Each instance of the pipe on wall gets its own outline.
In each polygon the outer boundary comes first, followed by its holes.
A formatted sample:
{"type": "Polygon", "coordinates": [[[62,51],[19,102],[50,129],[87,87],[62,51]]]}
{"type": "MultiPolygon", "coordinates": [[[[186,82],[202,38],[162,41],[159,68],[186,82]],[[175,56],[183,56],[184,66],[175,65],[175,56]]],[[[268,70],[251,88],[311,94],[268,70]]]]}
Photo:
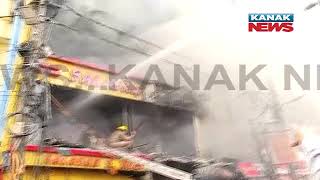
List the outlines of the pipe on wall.
{"type": "Polygon", "coordinates": [[[10,94],[10,83],[4,83],[7,82],[11,82],[12,76],[13,76],[14,68],[13,64],[15,64],[16,60],[17,52],[17,48],[22,30],[22,19],[18,16],[14,16],[13,25],[11,34],[11,38],[9,46],[9,50],[7,58],[5,62],[6,66],[3,66],[1,70],[2,72],[3,77],[6,70],[7,76],[2,78],[9,78],[4,80],[3,84],[0,88],[0,117],[2,117],[0,123],[0,134],[4,133],[3,132],[4,126],[5,123],[4,118],[6,114],[6,110],[10,94]]]}

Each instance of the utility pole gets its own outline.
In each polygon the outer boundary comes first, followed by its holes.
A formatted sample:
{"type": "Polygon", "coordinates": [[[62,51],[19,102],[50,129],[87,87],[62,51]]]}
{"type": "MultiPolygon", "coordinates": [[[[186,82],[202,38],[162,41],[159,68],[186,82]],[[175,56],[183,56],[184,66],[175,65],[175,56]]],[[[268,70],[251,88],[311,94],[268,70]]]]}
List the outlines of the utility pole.
{"type": "MultiPolygon", "coordinates": [[[[42,132],[45,125],[44,123],[51,117],[50,106],[50,91],[48,83],[37,79],[39,59],[48,57],[45,47],[45,42],[43,41],[47,38],[45,36],[47,17],[46,19],[47,5],[47,0],[34,1],[25,6],[20,5],[24,3],[18,3],[19,6],[15,9],[19,11],[26,24],[32,25],[32,35],[29,41],[22,43],[18,49],[18,51],[24,59],[23,66],[23,78],[21,84],[21,91],[20,89],[21,98],[18,99],[20,103],[17,112],[10,114],[10,117],[20,115],[15,121],[14,128],[9,128],[9,132],[11,133],[11,147],[7,157],[12,159],[22,157],[24,150],[25,145],[29,143],[33,143],[41,145],[42,141],[42,132]]],[[[11,161],[10,173],[14,175],[13,179],[19,179],[23,172],[21,170],[25,166],[21,163],[17,163],[17,161],[11,161]]]]}
{"type": "MultiPolygon", "coordinates": [[[[38,144],[38,143],[42,144],[42,131],[45,124],[48,119],[50,119],[50,113],[47,112],[50,107],[50,93],[49,86],[46,81],[40,80],[37,79],[37,74],[39,70],[39,59],[46,58],[48,54],[46,53],[44,48],[45,47],[47,16],[46,18],[47,8],[47,0],[41,0],[39,1],[32,1],[29,5],[20,7],[21,14],[24,15],[23,10],[28,8],[32,8],[34,15],[35,13],[34,21],[30,23],[24,16],[26,23],[32,26],[32,35],[30,39],[27,43],[28,53],[24,54],[24,75],[22,86],[23,101],[22,106],[22,124],[24,124],[24,128],[22,128],[24,132],[28,131],[26,127],[32,125],[33,129],[36,128],[36,130],[28,134],[24,140],[24,144],[30,142],[38,144]]],[[[24,50],[24,46],[19,48],[24,50]]],[[[44,72],[43,72],[45,78],[46,80],[46,76],[44,72]]]]}

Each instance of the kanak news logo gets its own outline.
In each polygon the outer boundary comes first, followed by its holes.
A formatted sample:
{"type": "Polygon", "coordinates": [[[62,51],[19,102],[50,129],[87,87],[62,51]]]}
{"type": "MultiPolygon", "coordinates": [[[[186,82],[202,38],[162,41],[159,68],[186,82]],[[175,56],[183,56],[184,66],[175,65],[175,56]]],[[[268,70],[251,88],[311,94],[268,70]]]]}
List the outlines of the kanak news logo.
{"type": "Polygon", "coordinates": [[[262,13],[264,14],[256,13],[251,13],[249,14],[248,15],[248,31],[251,32],[255,31],[258,32],[292,32],[294,29],[293,25],[294,19],[294,14],[290,13],[262,13]]]}

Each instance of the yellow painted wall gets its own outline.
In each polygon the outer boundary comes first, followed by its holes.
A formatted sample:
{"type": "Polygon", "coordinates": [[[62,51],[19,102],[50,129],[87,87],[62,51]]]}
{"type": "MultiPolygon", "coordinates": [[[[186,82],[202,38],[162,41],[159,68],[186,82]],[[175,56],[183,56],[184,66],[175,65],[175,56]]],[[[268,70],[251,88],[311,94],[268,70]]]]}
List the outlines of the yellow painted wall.
{"type": "MultiPolygon", "coordinates": [[[[97,170],[71,169],[63,169],[61,168],[51,169],[45,168],[47,169],[41,169],[40,174],[38,179],[45,180],[61,180],[65,179],[70,180],[89,180],[87,179],[94,180],[132,180],[134,179],[128,177],[122,176],[116,176],[108,175],[106,171],[101,170],[97,170]]],[[[28,168],[25,175],[24,176],[23,180],[34,180],[34,171],[32,168],[28,168]]]]}
{"type": "MultiPolygon", "coordinates": [[[[11,34],[13,18],[0,18],[0,65],[6,65],[11,68],[15,68],[16,66],[11,65],[7,65],[8,51],[10,42],[10,38],[11,34]]],[[[7,114],[18,111],[17,110],[17,100],[19,88],[19,84],[15,84],[16,86],[14,90],[9,93],[8,94],[7,114]]],[[[7,16],[12,15],[12,9],[14,2],[13,0],[0,0],[0,16],[7,16]]],[[[3,134],[0,134],[1,140],[1,149],[0,151],[2,152],[8,149],[10,141],[9,135],[6,129],[5,128],[3,134]]],[[[21,33],[20,38],[20,40],[18,41],[22,42],[28,40],[30,35],[31,30],[29,26],[23,25],[22,35],[21,33]]],[[[0,86],[4,86],[4,81],[3,76],[4,75],[0,74],[0,86]]],[[[10,119],[10,120],[5,122],[5,127],[9,126],[8,125],[13,123],[14,119],[10,119]]],[[[20,64],[22,63],[22,59],[18,56],[15,57],[17,57],[16,64],[20,64]]],[[[14,72],[15,73],[21,69],[15,69],[14,72]]]]}
{"type": "MultiPolygon", "coordinates": [[[[6,64],[7,56],[8,56],[8,52],[7,52],[9,48],[11,27],[12,23],[12,18],[10,17],[6,18],[0,18],[0,65],[6,64]]],[[[11,14],[12,5],[12,1],[8,0],[0,0],[0,17],[6,16],[10,16],[11,14]]],[[[1,73],[0,78],[0,87],[4,85],[4,79],[1,73]]],[[[5,139],[2,138],[4,133],[2,134],[0,134],[1,140],[0,138],[1,142],[5,139]]],[[[0,156],[0,161],[2,164],[2,156],[0,156]]]]}
{"type": "MultiPolygon", "coordinates": [[[[108,87],[109,79],[109,73],[95,69],[74,64],[64,61],[58,58],[49,57],[46,61],[46,65],[54,66],[60,69],[61,75],[57,77],[49,76],[48,80],[51,84],[55,85],[62,86],[79,89],[107,95],[128,99],[137,100],[142,100],[143,96],[142,92],[137,94],[132,94],[118,90],[103,89],[99,86],[103,85],[108,87]],[[88,85],[82,82],[85,78],[89,76],[97,81],[99,85],[93,89],[89,91],[88,85]],[[80,78],[76,80],[72,80],[72,74],[77,71],[81,73],[80,78]]],[[[140,85],[136,82],[132,81],[138,90],[140,85]]],[[[44,78],[40,76],[39,78],[44,78]]]]}
{"type": "Polygon", "coordinates": [[[24,154],[24,160],[25,158],[24,165],[27,166],[35,166],[58,167],[69,168],[86,169],[90,169],[105,170],[110,169],[122,171],[129,171],[142,172],[146,170],[144,166],[127,160],[121,159],[103,157],[99,157],[74,155],[67,156],[57,153],[50,153],[42,152],[42,153],[26,151],[24,154]]]}
{"type": "MultiPolygon", "coordinates": [[[[133,180],[135,179],[124,176],[118,175],[115,176],[107,174],[107,172],[103,170],[96,170],[76,169],[54,168],[49,168],[35,169],[31,167],[26,168],[26,169],[22,179],[25,180],[34,180],[36,175],[36,170],[40,170],[38,174],[37,175],[39,180],[89,180],[87,179],[94,180],[133,180]]],[[[10,179],[10,175],[5,173],[4,178],[5,179],[10,179]]]]}
{"type": "MultiPolygon", "coordinates": [[[[50,168],[41,169],[40,178],[37,179],[56,180],[64,179],[73,180],[84,180],[88,179],[93,180],[131,180],[132,178],[127,177],[118,175],[114,176],[110,175],[104,170],[96,170],[65,168],[50,168]]],[[[11,33],[12,26],[12,22],[13,18],[9,17],[10,18],[0,18],[0,64],[6,64],[7,59],[11,33]]],[[[18,83],[17,83],[14,90],[10,94],[8,101],[7,110],[7,114],[13,113],[18,111],[17,105],[19,100],[17,95],[20,88],[18,83]]],[[[0,0],[0,16],[8,16],[12,15],[11,13],[13,2],[13,0],[0,0]]],[[[1,147],[0,151],[3,152],[9,149],[10,145],[10,137],[6,127],[1,135],[1,147]]],[[[35,178],[34,169],[31,167],[27,167],[23,176],[23,180],[34,180],[35,178]]],[[[23,26],[23,31],[20,37],[20,42],[22,42],[29,39],[30,32],[31,28],[27,26],[23,26]]],[[[5,122],[5,127],[11,126],[15,122],[14,117],[5,122]]],[[[3,75],[0,75],[0,86],[4,85],[3,75]]],[[[18,55],[16,64],[21,64],[22,60],[18,55]]],[[[6,172],[4,179],[11,179],[6,172]]],[[[14,72],[16,73],[20,69],[15,69],[14,72]]],[[[2,161],[2,156],[0,156],[0,164],[2,161]]]]}
{"type": "MultiPolygon", "coordinates": [[[[9,46],[10,32],[11,28],[12,18],[0,18],[0,64],[4,64],[6,60],[7,56],[8,53],[6,51],[8,50],[9,46]]],[[[5,16],[10,16],[11,2],[12,1],[6,0],[1,0],[0,3],[0,17],[5,16]]],[[[3,78],[1,75],[0,80],[0,86],[4,85],[3,84],[3,78]]]]}
{"type": "MultiPolygon", "coordinates": [[[[6,114],[10,114],[18,111],[18,96],[20,88],[20,84],[19,83],[15,83],[14,89],[11,90],[14,90],[10,92],[10,95],[8,99],[7,110],[6,114]]],[[[8,131],[7,128],[8,127],[13,125],[15,120],[14,118],[11,118],[7,120],[6,119],[4,133],[0,136],[1,138],[1,145],[0,152],[3,152],[7,150],[10,146],[10,136],[8,131]]],[[[22,37],[20,38],[20,42],[23,42],[29,39],[31,33],[31,29],[30,26],[27,26],[25,25],[22,32],[22,37]]],[[[16,67],[23,62],[22,58],[19,56],[17,56],[17,58],[16,65],[13,67],[16,67]]],[[[21,70],[22,69],[18,68],[14,70],[14,73],[19,73],[21,70]]],[[[0,84],[4,82],[2,81],[0,81],[0,84]]]]}
{"type": "MultiPolygon", "coordinates": [[[[0,44],[7,43],[10,38],[10,34],[12,18],[0,18],[0,44]]],[[[6,0],[1,0],[0,3],[0,16],[8,16],[13,15],[9,12],[11,12],[12,6],[12,1],[6,0]]],[[[0,60],[2,60],[1,58],[0,60]]]]}

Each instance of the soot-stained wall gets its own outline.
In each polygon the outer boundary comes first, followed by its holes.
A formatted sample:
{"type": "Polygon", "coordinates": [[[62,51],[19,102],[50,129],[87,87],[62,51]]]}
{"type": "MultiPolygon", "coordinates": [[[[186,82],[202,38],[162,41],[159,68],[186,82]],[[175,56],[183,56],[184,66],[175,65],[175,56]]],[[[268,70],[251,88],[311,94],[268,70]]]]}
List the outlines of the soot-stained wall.
{"type": "Polygon", "coordinates": [[[135,150],[147,153],[159,151],[175,156],[189,156],[195,154],[195,136],[193,124],[193,114],[192,112],[154,105],[149,103],[134,101],[130,101],[118,98],[90,93],[79,90],[72,90],[68,88],[56,87],[52,87],[52,95],[62,103],[65,109],[72,113],[74,117],[68,117],[62,114],[55,104],[52,102],[53,116],[53,120],[48,125],[46,132],[47,136],[62,139],[72,143],[77,143],[81,144],[82,137],[86,131],[90,128],[95,130],[100,138],[107,138],[118,126],[127,121],[122,118],[122,109],[125,103],[129,104],[133,107],[132,120],[130,129],[138,131],[135,140],[134,147],[141,146],[135,150]]]}
{"type": "Polygon", "coordinates": [[[188,111],[176,110],[171,108],[161,107],[144,103],[135,103],[134,107],[133,127],[141,126],[137,131],[137,135],[135,145],[138,146],[143,144],[147,144],[141,147],[141,151],[149,151],[151,152],[158,151],[167,153],[168,155],[183,156],[189,156],[195,154],[195,134],[193,124],[193,113],[188,111]]]}

